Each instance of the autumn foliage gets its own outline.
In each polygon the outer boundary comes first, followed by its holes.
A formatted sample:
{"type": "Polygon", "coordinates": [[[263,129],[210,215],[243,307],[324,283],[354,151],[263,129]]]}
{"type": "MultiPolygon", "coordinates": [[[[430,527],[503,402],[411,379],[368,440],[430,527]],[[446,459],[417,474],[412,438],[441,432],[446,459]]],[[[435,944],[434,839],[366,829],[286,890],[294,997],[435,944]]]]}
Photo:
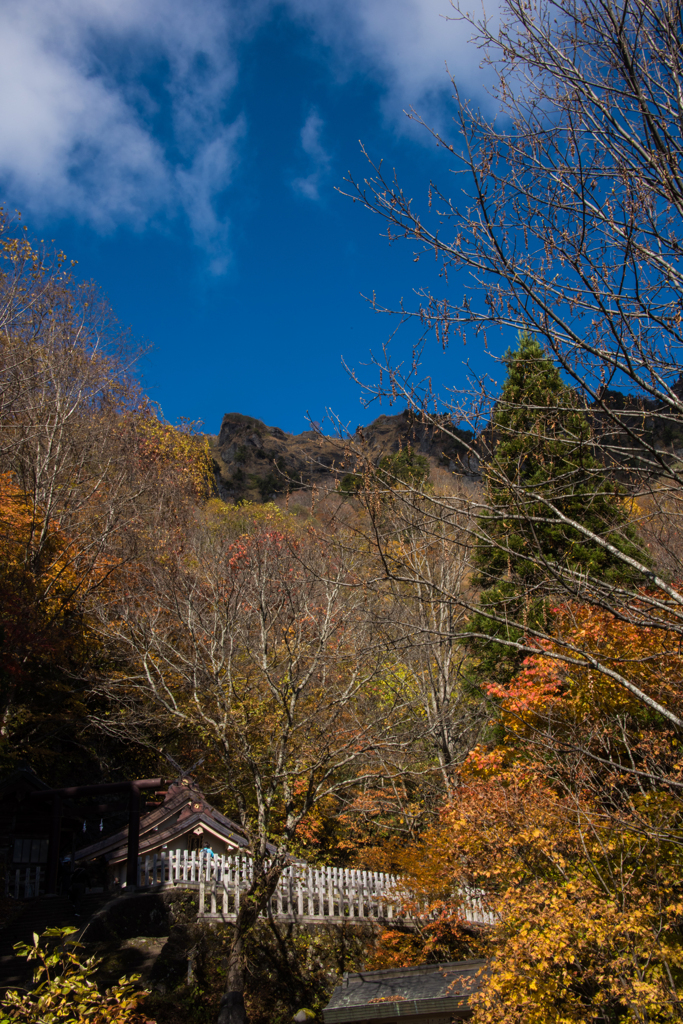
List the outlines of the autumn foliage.
{"type": "Polygon", "coordinates": [[[499,743],[474,748],[462,767],[457,793],[404,862],[414,908],[421,922],[421,942],[396,932],[385,934],[376,965],[389,965],[469,949],[470,955],[487,956],[489,966],[473,1019],[482,1022],[558,1022],[604,1020],[667,1020],[679,1017],[683,970],[683,894],[681,845],[683,767],[678,738],[608,676],[591,666],[591,654],[618,673],[625,663],[635,666],[643,686],[657,689],[659,698],[677,709],[680,699],[680,656],[666,627],[666,609],[662,613],[662,629],[646,628],[576,606],[555,609],[560,644],[528,659],[507,686],[488,686],[504,730],[499,743]],[[478,929],[467,923],[463,909],[469,893],[483,899],[496,924],[478,929]],[[569,643],[581,651],[563,661],[569,643]]]}
{"type": "MultiPolygon", "coordinates": [[[[296,513],[273,503],[228,505],[216,496],[210,444],[193,423],[168,424],[133,377],[131,343],[95,287],[74,283],[61,256],[41,251],[0,221],[0,377],[0,762],[9,769],[25,758],[54,781],[160,774],[192,764],[221,807],[239,822],[255,856],[254,882],[231,937],[227,974],[232,1007],[245,992],[247,941],[290,855],[400,873],[404,924],[386,931],[368,953],[368,968],[482,956],[487,962],[473,1014],[476,1024],[556,1024],[680,1019],[683,978],[683,782],[680,617],[672,558],[657,578],[663,539],[672,535],[676,502],[668,495],[668,524],[648,546],[638,530],[646,515],[585,448],[592,429],[548,356],[527,337],[524,358],[540,365],[541,391],[520,411],[508,387],[506,414],[495,423],[508,439],[498,452],[495,520],[477,490],[433,483],[425,458],[412,451],[384,457],[310,512],[296,513]],[[559,531],[539,517],[546,485],[575,519],[559,531]],[[565,436],[556,424],[565,423],[581,457],[568,493],[565,436]],[[520,511],[517,491],[523,468],[542,492],[520,511]],[[551,392],[559,394],[559,421],[543,403],[551,392]],[[597,497],[591,516],[583,513],[593,481],[597,497]],[[622,559],[641,560],[635,572],[619,570],[622,559]],[[471,921],[475,903],[487,920],[471,921]],[[530,437],[536,462],[525,461],[530,437]],[[540,407],[545,428],[533,426],[540,407]]],[[[126,982],[105,1000],[86,971],[82,984],[92,1021],[138,1021],[138,1004],[126,982]]],[[[16,996],[3,1008],[8,1020],[37,1019],[41,999],[16,996]]],[[[50,983],[44,991],[60,1000],[66,991],[50,983]]]]}
{"type": "Polygon", "coordinates": [[[139,976],[123,977],[106,991],[101,992],[94,977],[101,960],[83,953],[82,946],[71,936],[75,928],[50,929],[42,936],[34,935],[32,944],[19,943],[17,953],[34,964],[33,988],[27,992],[8,990],[0,1002],[0,1024],[42,1024],[46,1021],[54,1024],[153,1024],[142,1011],[141,1005],[147,993],[138,986],[139,976]]]}

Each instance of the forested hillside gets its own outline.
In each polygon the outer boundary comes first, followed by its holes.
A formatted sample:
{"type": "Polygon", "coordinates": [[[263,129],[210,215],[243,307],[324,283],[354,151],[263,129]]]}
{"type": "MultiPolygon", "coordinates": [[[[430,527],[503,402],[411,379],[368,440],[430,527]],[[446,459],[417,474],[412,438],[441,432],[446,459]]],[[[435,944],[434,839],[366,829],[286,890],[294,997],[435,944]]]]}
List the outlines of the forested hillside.
{"type": "MultiPolygon", "coordinates": [[[[36,245],[5,215],[0,225],[0,765],[5,772],[25,760],[53,784],[194,772],[213,801],[242,826],[254,856],[254,875],[227,947],[219,1024],[291,1019],[295,1006],[264,1002],[247,975],[248,943],[290,857],[400,873],[408,925],[374,935],[360,957],[369,968],[481,957],[488,962],[473,1009],[476,1023],[663,1022],[683,1016],[683,612],[681,328],[680,6],[569,4],[535,10],[510,0],[501,32],[475,19],[474,29],[497,56],[507,129],[458,107],[464,149],[434,136],[470,187],[469,205],[456,205],[432,188],[423,214],[380,166],[350,193],[422,254],[438,258],[443,274],[469,269],[475,290],[459,307],[427,293],[413,316],[444,343],[466,329],[483,345],[495,327],[513,342],[498,362],[499,380],[456,380],[445,401],[387,358],[367,391],[407,410],[335,439],[312,431],[295,438],[243,414],[227,414],[217,439],[165,421],[136,380],[136,350],[95,286],[75,280],[64,256],[36,245]],[[479,927],[467,922],[463,905],[474,894],[495,923],[479,927]]],[[[298,991],[312,992],[313,953],[296,961],[298,991]]]]}
{"type": "MultiPolygon", "coordinates": [[[[305,506],[221,499],[209,440],[190,425],[167,424],[135,381],[135,351],[96,287],[73,280],[61,255],[37,248],[5,217],[2,226],[2,766],[5,773],[24,760],[54,784],[171,773],[191,766],[222,807],[242,823],[258,858],[252,909],[238,924],[230,965],[232,991],[244,989],[244,942],[291,852],[316,861],[402,871],[424,922],[419,932],[387,932],[367,956],[374,966],[473,956],[494,957],[481,1019],[512,999],[537,1006],[540,1021],[553,1005],[579,1008],[588,999],[609,1006],[676,1005],[680,956],[680,722],[678,462],[671,445],[653,447],[653,417],[676,423],[670,403],[633,430],[633,399],[621,404],[631,420],[605,428],[537,339],[525,333],[506,358],[506,381],[482,430],[448,434],[452,417],[397,416],[344,439],[305,437],[340,468],[305,506]],[[485,895],[501,926],[475,931],[462,920],[459,894],[474,888],[485,895]],[[459,461],[434,458],[442,437],[444,452],[457,445],[459,461]]],[[[233,415],[224,423],[222,450],[247,428],[264,444],[278,432],[233,415]]]]}

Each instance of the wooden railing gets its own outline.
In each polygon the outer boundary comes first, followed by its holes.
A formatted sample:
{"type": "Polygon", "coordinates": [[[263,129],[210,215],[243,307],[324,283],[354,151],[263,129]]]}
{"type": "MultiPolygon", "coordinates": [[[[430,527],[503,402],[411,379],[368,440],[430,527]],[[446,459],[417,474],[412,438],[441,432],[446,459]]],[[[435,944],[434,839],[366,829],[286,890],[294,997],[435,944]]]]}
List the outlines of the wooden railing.
{"type": "MultiPolygon", "coordinates": [[[[286,866],[270,903],[273,916],[280,918],[337,921],[350,918],[389,921],[398,919],[405,892],[402,880],[388,873],[329,867],[313,867],[298,862],[286,866]]],[[[229,920],[236,918],[242,896],[250,887],[253,876],[253,860],[247,855],[216,856],[203,851],[191,853],[176,850],[138,859],[138,886],[142,888],[167,884],[197,886],[199,899],[198,917],[202,919],[229,920]]],[[[471,892],[463,896],[463,917],[472,923],[491,924],[496,919],[485,907],[481,893],[471,892]]]]}
{"type": "MultiPolygon", "coordinates": [[[[397,883],[394,877],[385,873],[335,868],[315,868],[299,864],[285,866],[271,901],[271,911],[274,917],[307,920],[338,920],[352,918],[390,920],[397,916],[397,883]]],[[[224,871],[216,872],[210,881],[200,881],[199,894],[199,917],[229,919],[237,915],[242,894],[251,886],[252,863],[250,858],[241,858],[242,863],[227,864],[224,871]]]]}

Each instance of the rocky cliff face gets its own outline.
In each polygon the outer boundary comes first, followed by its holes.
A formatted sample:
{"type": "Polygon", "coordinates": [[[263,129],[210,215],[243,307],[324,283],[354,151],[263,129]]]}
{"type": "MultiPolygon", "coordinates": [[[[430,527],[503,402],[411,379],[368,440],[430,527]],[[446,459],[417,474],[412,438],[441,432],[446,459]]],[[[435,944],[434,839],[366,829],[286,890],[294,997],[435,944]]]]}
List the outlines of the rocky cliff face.
{"type": "MultiPolygon", "coordinates": [[[[349,447],[363,448],[376,463],[384,455],[393,453],[410,445],[428,458],[432,465],[452,470],[457,467],[476,476],[477,466],[467,460],[465,445],[422,421],[407,410],[394,416],[382,415],[367,427],[358,429],[349,446],[339,439],[324,437],[311,430],[294,435],[243,414],[229,413],[225,415],[213,449],[219,494],[227,500],[247,500],[267,501],[282,495],[316,487],[319,492],[335,490],[340,479],[355,468],[349,447]]],[[[465,441],[471,440],[469,434],[455,431],[465,441]]]]}
{"type": "MultiPolygon", "coordinates": [[[[229,501],[247,500],[264,501],[315,490],[319,493],[335,491],[342,477],[357,470],[354,449],[376,464],[383,458],[409,446],[428,458],[433,470],[463,475],[473,481],[480,478],[478,459],[468,453],[468,446],[490,451],[495,441],[489,425],[475,441],[471,432],[459,431],[445,416],[441,422],[449,429],[448,435],[409,410],[395,415],[381,415],[367,427],[359,428],[347,442],[308,431],[294,435],[245,415],[231,412],[224,416],[220,433],[212,444],[219,495],[229,501]]],[[[601,396],[606,406],[619,411],[623,425],[671,459],[683,459],[683,429],[669,414],[663,416],[656,404],[648,399],[605,389],[601,396]]],[[[596,437],[605,437],[614,450],[605,471],[619,475],[633,465],[628,450],[634,442],[608,419],[597,402],[587,413],[596,437]],[[621,454],[622,463],[615,468],[615,451],[621,454]]],[[[683,375],[675,390],[683,396],[683,375]]],[[[634,457],[643,450],[635,446],[634,457]]]]}

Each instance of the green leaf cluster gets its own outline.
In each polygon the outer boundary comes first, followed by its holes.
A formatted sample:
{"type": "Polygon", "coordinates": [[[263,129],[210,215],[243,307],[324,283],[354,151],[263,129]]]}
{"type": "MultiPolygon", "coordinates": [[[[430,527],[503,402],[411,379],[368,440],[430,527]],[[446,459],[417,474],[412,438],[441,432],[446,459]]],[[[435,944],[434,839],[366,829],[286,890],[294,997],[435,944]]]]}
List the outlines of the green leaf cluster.
{"type": "Polygon", "coordinates": [[[51,928],[41,936],[34,932],[32,944],[19,943],[14,946],[17,955],[36,961],[32,990],[26,993],[8,989],[0,1005],[0,1024],[118,1024],[141,1024],[146,1020],[138,1008],[147,993],[135,986],[140,976],[124,977],[104,992],[100,991],[94,978],[101,961],[96,956],[83,957],[80,952],[83,946],[68,937],[77,930],[73,928],[51,928]]]}

